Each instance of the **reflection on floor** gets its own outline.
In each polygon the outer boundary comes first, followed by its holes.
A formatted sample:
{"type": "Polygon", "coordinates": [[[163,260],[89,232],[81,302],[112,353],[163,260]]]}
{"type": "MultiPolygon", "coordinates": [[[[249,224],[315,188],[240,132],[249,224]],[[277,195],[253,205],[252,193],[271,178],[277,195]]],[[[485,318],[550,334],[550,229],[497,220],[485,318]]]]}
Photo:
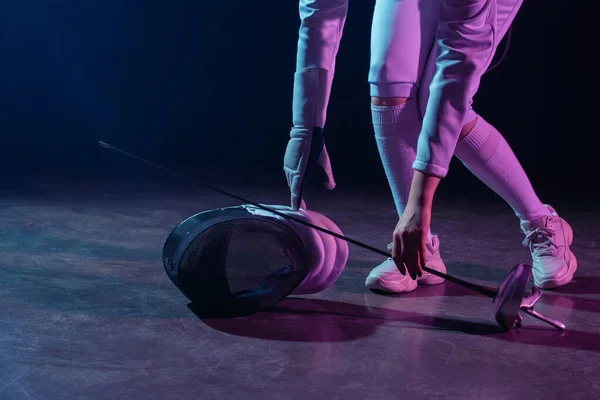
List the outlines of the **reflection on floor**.
{"type": "MultiPolygon", "coordinates": [[[[600,273],[597,268],[600,257],[596,236],[600,225],[600,213],[557,209],[574,227],[579,270],[573,283],[544,295],[536,308],[568,325],[566,335],[526,315],[523,329],[502,333],[493,319],[490,300],[449,282],[435,287],[422,287],[409,294],[394,296],[372,293],[363,286],[369,270],[382,260],[378,255],[350,245],[350,257],[344,273],[332,288],[317,295],[288,298],[269,310],[247,317],[232,319],[202,319],[193,314],[182,294],[168,281],[161,264],[162,245],[169,232],[185,218],[197,212],[239,203],[207,191],[160,186],[74,186],[46,185],[22,191],[4,191],[0,198],[0,295],[0,399],[106,399],[111,398],[176,399],[516,399],[563,399],[594,398],[600,389],[600,273]]],[[[517,221],[506,206],[468,207],[440,202],[434,211],[433,229],[439,234],[449,274],[494,287],[517,262],[529,262],[517,221]]],[[[348,236],[385,250],[396,221],[391,199],[385,195],[336,192],[310,200],[309,206],[329,216],[348,236]]],[[[263,188],[239,188],[240,194],[268,204],[287,204],[287,194],[263,188]]]]}

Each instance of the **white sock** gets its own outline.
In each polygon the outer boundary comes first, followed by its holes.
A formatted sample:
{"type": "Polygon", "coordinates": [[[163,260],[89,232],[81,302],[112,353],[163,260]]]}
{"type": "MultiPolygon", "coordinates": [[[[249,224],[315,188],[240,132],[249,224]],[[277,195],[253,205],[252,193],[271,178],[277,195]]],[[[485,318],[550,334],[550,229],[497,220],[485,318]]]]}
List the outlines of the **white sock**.
{"type": "MultiPolygon", "coordinates": [[[[393,197],[398,216],[402,215],[406,206],[414,173],[412,165],[416,157],[416,151],[418,139],[421,128],[421,117],[417,102],[412,99],[402,104],[393,106],[377,106],[371,105],[372,119],[376,142],[384,169],[393,197]]],[[[431,239],[431,230],[428,234],[428,238],[431,239]]]]}
{"type": "Polygon", "coordinates": [[[477,120],[470,133],[457,143],[455,154],[472,173],[507,202],[521,221],[534,219],[546,215],[550,215],[550,211],[544,206],[537,196],[526,174],[509,145],[500,133],[479,115],[477,120]]]}

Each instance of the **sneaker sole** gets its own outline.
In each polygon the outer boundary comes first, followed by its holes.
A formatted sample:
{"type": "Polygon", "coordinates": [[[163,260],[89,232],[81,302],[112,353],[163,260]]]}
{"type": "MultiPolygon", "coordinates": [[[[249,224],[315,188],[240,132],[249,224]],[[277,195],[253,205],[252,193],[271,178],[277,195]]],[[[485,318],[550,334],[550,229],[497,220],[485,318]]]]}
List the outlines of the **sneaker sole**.
{"type": "Polygon", "coordinates": [[[577,260],[575,256],[569,248],[566,258],[567,266],[567,272],[561,277],[557,279],[550,279],[539,282],[534,279],[534,283],[538,288],[543,289],[555,289],[561,286],[563,286],[571,282],[577,269],[577,260]]]}
{"type": "Polygon", "coordinates": [[[429,274],[426,276],[424,275],[423,277],[418,279],[418,284],[430,286],[437,285],[441,284],[445,282],[445,279],[431,274],[429,274]]]}
{"type": "MultiPolygon", "coordinates": [[[[427,272],[425,272],[422,277],[417,279],[419,285],[424,285],[431,286],[440,284],[445,282],[445,279],[432,274],[427,272]]],[[[441,258],[437,255],[436,257],[428,260],[428,264],[427,266],[431,269],[444,273],[446,273],[447,270],[445,265],[441,258]]]]}
{"type": "Polygon", "coordinates": [[[403,293],[412,291],[417,288],[417,282],[411,279],[386,280],[379,278],[373,278],[367,277],[365,284],[366,287],[371,290],[378,290],[383,292],[394,293],[403,293]]]}

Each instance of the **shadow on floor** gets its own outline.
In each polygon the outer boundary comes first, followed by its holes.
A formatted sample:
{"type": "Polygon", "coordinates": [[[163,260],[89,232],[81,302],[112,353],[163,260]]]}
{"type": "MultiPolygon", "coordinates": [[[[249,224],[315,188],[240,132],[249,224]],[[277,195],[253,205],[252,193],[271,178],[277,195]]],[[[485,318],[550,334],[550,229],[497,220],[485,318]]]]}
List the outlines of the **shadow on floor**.
{"type": "Polygon", "coordinates": [[[378,327],[390,322],[401,322],[420,325],[425,329],[466,333],[472,335],[486,336],[505,341],[529,344],[600,352],[600,333],[569,331],[562,333],[552,328],[538,327],[516,329],[506,332],[493,323],[487,323],[401,311],[378,307],[374,307],[317,299],[286,299],[271,309],[249,316],[230,319],[201,319],[205,324],[214,329],[233,335],[269,340],[305,342],[327,342],[350,341],[373,335],[378,327]]]}
{"type": "Polygon", "coordinates": [[[575,276],[573,280],[568,284],[564,286],[557,289],[553,290],[553,292],[563,294],[600,294],[600,277],[579,277],[575,276]]]}
{"type": "Polygon", "coordinates": [[[282,301],[275,306],[265,311],[248,316],[228,319],[201,318],[204,323],[215,329],[234,335],[270,340],[312,342],[327,342],[350,341],[369,336],[375,333],[377,327],[391,321],[396,322],[416,323],[427,328],[459,331],[474,334],[483,334],[502,333],[501,329],[493,324],[469,321],[395,310],[317,299],[290,298],[282,301]]]}

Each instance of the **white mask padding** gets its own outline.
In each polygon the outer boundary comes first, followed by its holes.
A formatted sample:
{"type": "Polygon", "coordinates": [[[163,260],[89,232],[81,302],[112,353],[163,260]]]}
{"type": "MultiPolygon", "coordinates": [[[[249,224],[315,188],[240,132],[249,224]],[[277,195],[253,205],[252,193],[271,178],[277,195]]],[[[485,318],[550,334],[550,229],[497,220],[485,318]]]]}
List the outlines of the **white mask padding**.
{"type": "MultiPolygon", "coordinates": [[[[335,255],[333,262],[329,271],[323,278],[324,278],[319,287],[319,291],[325,290],[333,285],[341,275],[348,261],[349,251],[348,243],[344,240],[335,237],[326,233],[318,231],[319,234],[323,237],[327,237],[333,240],[334,245],[329,250],[326,246],[326,252],[330,252],[335,255]]],[[[314,214],[316,217],[321,219],[322,227],[340,235],[344,235],[343,234],[339,227],[329,218],[322,214],[309,210],[308,213],[314,214]]]]}
{"type": "MultiPolygon", "coordinates": [[[[251,205],[243,205],[252,214],[272,217],[284,222],[298,233],[305,245],[306,250],[309,254],[311,264],[308,274],[302,283],[291,294],[311,294],[318,293],[332,286],[342,273],[347,261],[349,251],[347,242],[331,235],[287,219],[267,211],[251,205]]],[[[289,206],[275,205],[263,205],[279,212],[342,235],[341,231],[334,222],[325,216],[314,211],[301,209],[295,212],[289,206]]]]}
{"type": "MultiPolygon", "coordinates": [[[[292,222],[290,222],[296,225],[294,229],[298,232],[302,231],[301,236],[308,236],[315,237],[319,247],[323,253],[323,261],[320,266],[315,265],[311,267],[308,274],[304,280],[291,294],[312,294],[320,292],[325,289],[323,285],[333,268],[336,254],[335,247],[337,246],[333,237],[312,228],[292,222]]],[[[297,211],[305,221],[322,228],[326,228],[317,213],[303,210],[297,211]]],[[[313,245],[305,241],[308,251],[312,251],[313,245]]]]}

